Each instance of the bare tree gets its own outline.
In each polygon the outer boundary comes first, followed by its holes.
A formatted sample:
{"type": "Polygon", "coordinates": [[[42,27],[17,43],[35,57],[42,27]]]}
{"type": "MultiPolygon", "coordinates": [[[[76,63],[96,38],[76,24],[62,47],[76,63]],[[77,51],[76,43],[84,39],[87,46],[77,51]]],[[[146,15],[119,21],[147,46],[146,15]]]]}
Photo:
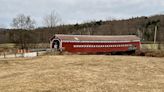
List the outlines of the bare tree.
{"type": "Polygon", "coordinates": [[[28,47],[27,48],[28,43],[32,41],[31,37],[32,38],[33,37],[32,34],[29,34],[28,31],[23,31],[26,30],[33,30],[35,27],[35,21],[33,19],[32,20],[30,16],[26,16],[23,14],[19,14],[21,15],[18,15],[14,18],[13,18],[11,26],[16,29],[20,29],[18,30],[19,32],[14,35],[14,33],[10,34],[14,37],[12,38],[14,42],[16,42],[19,47],[19,48],[23,49],[27,49],[28,47]]]}
{"type": "Polygon", "coordinates": [[[26,16],[23,14],[19,14],[21,15],[18,15],[14,18],[13,19],[11,26],[14,28],[18,29],[22,29],[31,30],[35,28],[35,21],[33,18],[32,20],[30,16],[26,16]]]}
{"type": "Polygon", "coordinates": [[[43,24],[47,27],[51,28],[57,26],[60,22],[61,20],[58,14],[53,10],[52,12],[51,10],[51,13],[45,16],[43,20],[43,24]]]}

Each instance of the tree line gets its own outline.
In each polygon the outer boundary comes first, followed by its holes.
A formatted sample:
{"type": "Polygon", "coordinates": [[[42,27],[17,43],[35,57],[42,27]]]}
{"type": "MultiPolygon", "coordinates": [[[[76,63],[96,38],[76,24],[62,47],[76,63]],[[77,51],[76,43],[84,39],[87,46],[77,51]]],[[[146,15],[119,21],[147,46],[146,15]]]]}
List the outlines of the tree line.
{"type": "Polygon", "coordinates": [[[61,20],[57,14],[53,10],[49,15],[45,16],[43,22],[45,26],[46,27],[39,28],[35,28],[36,23],[34,19],[31,18],[31,16],[26,16],[22,14],[15,17],[12,22],[11,25],[12,25],[14,29],[8,29],[8,31],[0,31],[0,43],[14,43],[18,44],[20,48],[28,48],[28,44],[33,43],[35,44],[40,43],[49,43],[49,40],[53,35],[58,34],[65,34],[94,35],[136,35],[140,37],[143,43],[148,41],[152,42],[154,40],[155,28],[157,28],[157,37],[156,39],[158,43],[160,43],[164,41],[164,36],[163,38],[164,32],[164,15],[157,15],[148,17],[142,16],[144,17],[139,17],[127,19],[117,20],[111,20],[101,21],[103,20],[97,21],[90,21],[83,23],[79,24],[65,25],[59,25],[59,24],[61,20]]]}

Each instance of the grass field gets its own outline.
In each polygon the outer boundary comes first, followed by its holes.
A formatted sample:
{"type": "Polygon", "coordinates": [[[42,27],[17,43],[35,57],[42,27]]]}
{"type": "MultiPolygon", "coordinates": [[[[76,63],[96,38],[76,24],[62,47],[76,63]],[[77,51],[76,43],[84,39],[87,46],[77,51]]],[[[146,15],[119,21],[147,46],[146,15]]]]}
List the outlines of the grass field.
{"type": "Polygon", "coordinates": [[[30,59],[8,59],[0,60],[0,92],[164,92],[164,58],[139,57],[131,56],[114,56],[92,55],[65,55],[61,56],[46,56],[30,59]]]}

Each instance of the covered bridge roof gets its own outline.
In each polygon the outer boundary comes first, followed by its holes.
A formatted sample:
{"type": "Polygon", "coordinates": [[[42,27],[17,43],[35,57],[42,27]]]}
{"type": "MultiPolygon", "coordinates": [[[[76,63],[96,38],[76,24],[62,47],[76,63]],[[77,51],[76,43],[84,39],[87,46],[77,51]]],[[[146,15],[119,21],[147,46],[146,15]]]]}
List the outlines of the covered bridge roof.
{"type": "Polygon", "coordinates": [[[66,40],[71,41],[129,41],[140,40],[140,38],[134,35],[118,35],[114,36],[100,35],[69,35],[57,34],[52,38],[50,39],[53,40],[54,38],[62,40],[65,40],[68,41],[66,40]]]}

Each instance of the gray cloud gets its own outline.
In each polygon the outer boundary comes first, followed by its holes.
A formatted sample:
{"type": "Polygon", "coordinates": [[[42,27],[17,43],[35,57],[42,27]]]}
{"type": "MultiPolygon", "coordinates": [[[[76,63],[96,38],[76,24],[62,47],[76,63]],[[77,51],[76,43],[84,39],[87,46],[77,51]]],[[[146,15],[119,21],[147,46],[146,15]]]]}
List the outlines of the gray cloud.
{"type": "Polygon", "coordinates": [[[36,20],[38,25],[41,26],[42,24],[42,20],[45,15],[50,13],[52,10],[56,10],[60,16],[64,24],[65,23],[72,23],[81,22],[89,20],[95,20],[106,19],[111,17],[118,18],[128,18],[134,16],[142,16],[155,14],[160,12],[163,11],[164,4],[164,0],[0,0],[0,25],[4,25],[9,26],[12,20],[12,18],[19,14],[24,13],[25,15],[29,15],[36,20]]]}

